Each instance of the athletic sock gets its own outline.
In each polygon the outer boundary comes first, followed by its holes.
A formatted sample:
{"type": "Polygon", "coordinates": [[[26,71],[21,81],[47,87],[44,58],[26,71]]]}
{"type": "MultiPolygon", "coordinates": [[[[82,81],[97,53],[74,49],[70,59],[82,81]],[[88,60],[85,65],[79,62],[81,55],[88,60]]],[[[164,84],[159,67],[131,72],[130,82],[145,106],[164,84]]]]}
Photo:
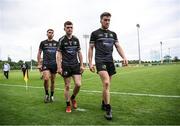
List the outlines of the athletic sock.
{"type": "Polygon", "coordinates": [[[75,95],[72,95],[71,98],[72,100],[75,99],[75,95]]]}
{"type": "Polygon", "coordinates": [[[106,106],[106,111],[111,111],[111,105],[109,104],[104,105],[106,106]]]}
{"type": "Polygon", "coordinates": [[[54,91],[51,91],[51,96],[55,95],[54,94],[54,91]]]}
{"type": "Polygon", "coordinates": [[[70,106],[70,101],[68,101],[66,102],[67,106],[70,106]]]}
{"type": "Polygon", "coordinates": [[[102,101],[102,105],[105,105],[105,103],[103,99],[102,101]]]}
{"type": "Polygon", "coordinates": [[[45,90],[46,95],[50,96],[49,95],[48,90],[45,90]]]}

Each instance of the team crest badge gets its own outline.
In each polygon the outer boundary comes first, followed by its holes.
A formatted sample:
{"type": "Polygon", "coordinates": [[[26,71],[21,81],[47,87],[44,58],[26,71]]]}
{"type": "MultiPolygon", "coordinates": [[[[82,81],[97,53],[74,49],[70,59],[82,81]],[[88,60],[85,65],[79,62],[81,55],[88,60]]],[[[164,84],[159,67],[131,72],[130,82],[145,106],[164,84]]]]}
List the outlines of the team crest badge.
{"type": "Polygon", "coordinates": [[[110,37],[113,37],[113,34],[109,34],[110,37]]]}
{"type": "Polygon", "coordinates": [[[75,45],[77,45],[77,42],[75,41],[72,43],[75,45]]]}

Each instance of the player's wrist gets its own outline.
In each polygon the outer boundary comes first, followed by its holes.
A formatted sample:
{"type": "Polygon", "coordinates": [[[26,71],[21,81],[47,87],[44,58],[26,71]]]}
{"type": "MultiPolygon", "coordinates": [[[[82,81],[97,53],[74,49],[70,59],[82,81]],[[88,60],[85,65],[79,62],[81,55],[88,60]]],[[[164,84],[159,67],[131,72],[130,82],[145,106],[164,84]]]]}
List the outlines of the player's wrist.
{"type": "Polygon", "coordinates": [[[63,68],[61,67],[57,67],[58,70],[61,70],[63,68]]]}
{"type": "Polygon", "coordinates": [[[89,67],[92,66],[92,63],[89,63],[88,65],[89,67]]]}

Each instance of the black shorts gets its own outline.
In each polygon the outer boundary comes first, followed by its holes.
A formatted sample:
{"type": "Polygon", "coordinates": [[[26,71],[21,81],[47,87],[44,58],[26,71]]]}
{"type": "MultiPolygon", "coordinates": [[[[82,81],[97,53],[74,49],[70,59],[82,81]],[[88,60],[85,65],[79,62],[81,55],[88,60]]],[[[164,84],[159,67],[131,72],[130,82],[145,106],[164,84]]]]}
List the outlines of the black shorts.
{"type": "Polygon", "coordinates": [[[62,65],[62,76],[65,77],[69,77],[73,75],[81,75],[80,70],[80,64],[76,64],[78,65],[68,66],[62,65]]]}
{"type": "Polygon", "coordinates": [[[42,71],[49,70],[52,74],[56,74],[57,72],[57,64],[50,65],[44,64],[42,66],[42,71]]]}
{"type": "Polygon", "coordinates": [[[115,67],[113,62],[103,62],[99,63],[96,63],[97,74],[99,71],[107,71],[109,75],[109,76],[113,76],[111,75],[116,74],[116,72],[115,67]]]}

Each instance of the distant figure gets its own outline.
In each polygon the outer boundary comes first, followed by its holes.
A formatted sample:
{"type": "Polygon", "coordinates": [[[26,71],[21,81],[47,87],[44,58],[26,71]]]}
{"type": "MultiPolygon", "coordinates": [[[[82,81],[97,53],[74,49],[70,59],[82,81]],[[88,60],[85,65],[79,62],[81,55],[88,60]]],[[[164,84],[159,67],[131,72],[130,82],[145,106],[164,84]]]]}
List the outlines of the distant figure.
{"type": "Polygon", "coordinates": [[[3,66],[4,75],[6,78],[7,80],[9,76],[10,66],[8,63],[5,63],[3,66]]]}
{"type": "Polygon", "coordinates": [[[25,77],[26,69],[27,71],[27,76],[29,79],[28,72],[28,68],[29,68],[27,63],[24,62],[21,66],[21,69],[23,73],[23,77],[25,77]]]}

